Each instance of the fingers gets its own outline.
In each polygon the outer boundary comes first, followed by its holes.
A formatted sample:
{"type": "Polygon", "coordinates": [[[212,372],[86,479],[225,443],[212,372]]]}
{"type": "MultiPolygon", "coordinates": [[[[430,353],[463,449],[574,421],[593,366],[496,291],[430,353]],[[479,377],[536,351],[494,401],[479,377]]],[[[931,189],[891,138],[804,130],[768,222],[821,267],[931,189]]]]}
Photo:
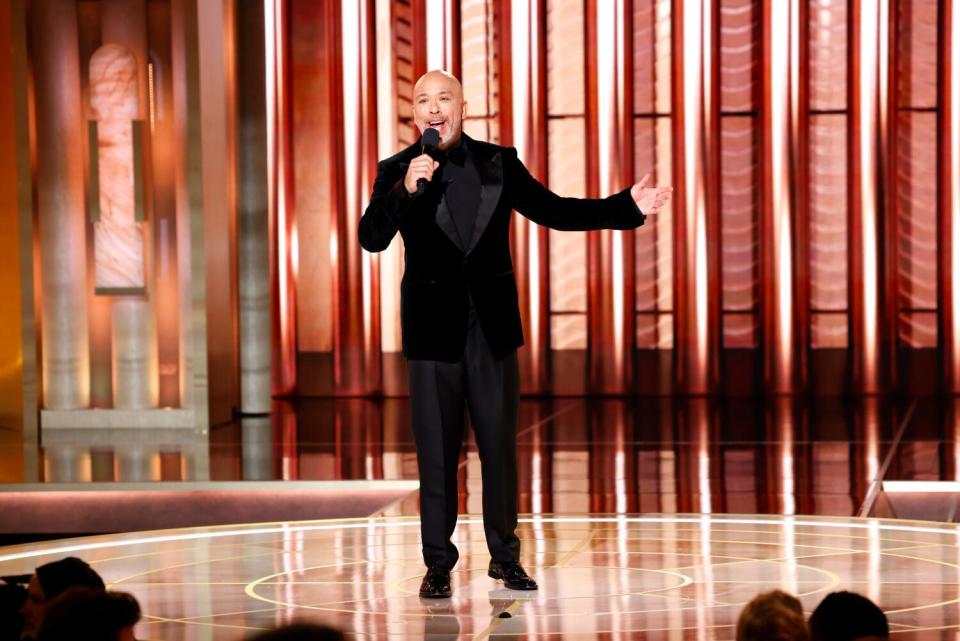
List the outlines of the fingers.
{"type": "Polygon", "coordinates": [[[650,177],[650,173],[646,173],[640,180],[636,185],[639,189],[643,189],[648,181],[650,177]]]}
{"type": "Polygon", "coordinates": [[[434,171],[439,167],[439,163],[431,158],[429,155],[424,154],[413,159],[408,167],[404,182],[407,189],[410,193],[416,192],[417,181],[422,178],[428,181],[432,180],[434,171]]]}
{"type": "Polygon", "coordinates": [[[639,208],[646,214],[656,214],[660,208],[664,206],[669,200],[672,194],[673,187],[662,187],[660,188],[653,188],[639,189],[640,197],[636,199],[639,208]]]}

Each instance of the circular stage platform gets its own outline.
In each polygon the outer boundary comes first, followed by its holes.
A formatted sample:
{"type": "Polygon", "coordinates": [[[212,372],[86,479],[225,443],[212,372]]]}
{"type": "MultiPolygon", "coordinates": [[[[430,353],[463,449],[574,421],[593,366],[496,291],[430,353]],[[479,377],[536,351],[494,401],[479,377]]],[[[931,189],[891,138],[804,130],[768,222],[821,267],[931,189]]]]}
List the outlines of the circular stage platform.
{"type": "Polygon", "coordinates": [[[143,605],[144,617],[136,632],[140,640],[239,639],[292,620],[318,620],[345,628],[357,639],[384,638],[478,639],[508,636],[515,639],[604,638],[734,639],[734,624],[742,606],[759,592],[780,588],[798,595],[809,613],[829,591],[850,590],[870,596],[886,612],[896,639],[954,638],[960,627],[960,529],[951,524],[846,518],[710,515],[615,515],[541,516],[521,518],[522,561],[542,587],[533,593],[513,592],[485,576],[488,559],[480,517],[462,517],[455,536],[462,558],[453,574],[454,598],[428,601],[416,596],[423,568],[419,553],[418,521],[414,516],[197,528],[74,539],[0,549],[0,575],[27,573],[37,565],[71,554],[91,561],[112,588],[133,593],[143,605]]]}

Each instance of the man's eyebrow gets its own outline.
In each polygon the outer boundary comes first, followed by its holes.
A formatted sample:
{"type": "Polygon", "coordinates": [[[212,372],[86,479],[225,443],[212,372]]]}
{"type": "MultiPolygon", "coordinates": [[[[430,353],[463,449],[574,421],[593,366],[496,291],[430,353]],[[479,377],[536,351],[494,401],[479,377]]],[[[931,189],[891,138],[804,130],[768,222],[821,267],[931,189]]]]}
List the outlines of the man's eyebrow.
{"type": "MultiPolygon", "coordinates": [[[[449,90],[442,90],[436,93],[441,94],[448,94],[452,95],[453,92],[449,90]]],[[[417,94],[416,94],[415,98],[419,98],[430,94],[427,92],[422,92],[417,94]]]]}

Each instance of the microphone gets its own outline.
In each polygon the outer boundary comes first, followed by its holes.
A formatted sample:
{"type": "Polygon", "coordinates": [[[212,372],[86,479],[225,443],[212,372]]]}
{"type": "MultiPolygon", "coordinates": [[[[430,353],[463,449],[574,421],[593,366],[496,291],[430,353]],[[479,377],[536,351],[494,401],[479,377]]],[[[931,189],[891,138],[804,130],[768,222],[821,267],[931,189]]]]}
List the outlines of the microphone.
{"type": "MultiPolygon", "coordinates": [[[[440,138],[439,133],[436,128],[429,127],[423,131],[422,138],[422,152],[433,156],[440,143],[440,138]]],[[[426,178],[421,177],[417,181],[417,189],[416,194],[420,195],[425,192],[428,182],[426,178]]]]}

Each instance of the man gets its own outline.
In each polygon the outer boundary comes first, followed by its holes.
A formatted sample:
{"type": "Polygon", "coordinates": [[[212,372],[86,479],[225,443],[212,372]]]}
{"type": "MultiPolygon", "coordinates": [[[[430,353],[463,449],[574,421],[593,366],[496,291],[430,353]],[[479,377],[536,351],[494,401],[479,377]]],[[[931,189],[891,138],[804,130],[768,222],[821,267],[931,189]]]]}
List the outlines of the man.
{"type": "Polygon", "coordinates": [[[841,591],[828,594],[813,611],[809,619],[809,628],[813,641],[867,641],[888,639],[890,635],[888,620],[883,611],[869,598],[853,592],[841,591]]]}
{"type": "Polygon", "coordinates": [[[105,590],[105,585],[98,573],[82,560],[75,557],[68,557],[37,567],[29,582],[27,597],[20,611],[23,618],[21,639],[36,639],[44,620],[48,604],[55,598],[70,588],[81,587],[99,591],[105,590]]]}
{"type": "Polygon", "coordinates": [[[81,587],[73,587],[50,602],[36,641],[135,641],[134,629],[141,616],[141,608],[135,597],[128,593],[81,587]]]}
{"type": "Polygon", "coordinates": [[[774,590],[758,595],[745,606],[738,617],[735,636],[736,641],[766,641],[774,639],[778,641],[810,641],[810,635],[801,604],[797,598],[780,590],[774,590]]]}
{"type": "Polygon", "coordinates": [[[419,79],[414,88],[413,117],[421,133],[429,127],[437,129],[441,141],[435,158],[421,152],[421,141],[380,163],[370,202],[358,226],[361,245],[370,252],[384,251],[399,230],[405,245],[405,270],[401,285],[401,316],[403,351],[408,363],[412,419],[420,480],[421,534],[426,572],[419,592],[422,597],[450,597],[450,572],[460,556],[450,540],[457,520],[457,471],[463,435],[464,402],[469,410],[481,459],[483,523],[491,560],[487,574],[512,589],[535,590],[538,586],[518,562],[516,441],[519,388],[516,348],[524,344],[508,240],[512,209],[535,222],[558,230],[633,229],[667,202],[672,188],[645,188],[646,177],[632,188],[605,199],[560,198],[532,178],[517,156],[517,150],[471,139],[461,132],[466,106],[459,81],[444,71],[431,71],[419,79]],[[426,189],[418,193],[420,179],[427,181],[426,189]]]}

